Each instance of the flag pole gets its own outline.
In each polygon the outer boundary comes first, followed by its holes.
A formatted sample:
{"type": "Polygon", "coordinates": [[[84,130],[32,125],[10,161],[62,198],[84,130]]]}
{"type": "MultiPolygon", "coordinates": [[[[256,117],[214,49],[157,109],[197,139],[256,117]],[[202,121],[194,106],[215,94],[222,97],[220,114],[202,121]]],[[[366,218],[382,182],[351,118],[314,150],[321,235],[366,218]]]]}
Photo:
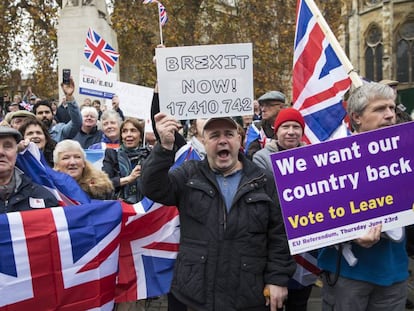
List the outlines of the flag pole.
{"type": "Polygon", "coordinates": [[[160,4],[161,3],[157,2],[158,11],[159,23],[160,40],[160,44],[163,45],[163,40],[162,25],[161,21],[160,8],[160,4]]]}
{"type": "Polygon", "coordinates": [[[333,49],[336,53],[339,59],[345,68],[351,80],[354,87],[358,87],[362,85],[362,80],[355,70],[339,43],[323,16],[319,9],[316,5],[313,0],[305,0],[314,16],[331,45],[333,49]]]}

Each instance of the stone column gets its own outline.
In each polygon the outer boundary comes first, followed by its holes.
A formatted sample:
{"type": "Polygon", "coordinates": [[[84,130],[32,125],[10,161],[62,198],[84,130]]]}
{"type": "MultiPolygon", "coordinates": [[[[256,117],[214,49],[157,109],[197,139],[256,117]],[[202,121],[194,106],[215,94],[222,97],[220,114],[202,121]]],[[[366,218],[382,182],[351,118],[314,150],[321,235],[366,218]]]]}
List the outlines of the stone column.
{"type": "MultiPolygon", "coordinates": [[[[76,85],[75,98],[81,104],[86,96],[78,94],[79,86],[79,74],[81,65],[93,68],[97,68],[87,60],[84,54],[84,47],[88,29],[91,27],[118,52],[117,37],[114,31],[111,27],[107,7],[105,0],[63,0],[63,7],[58,22],[58,59],[59,81],[59,91],[62,78],[62,68],[70,68],[76,85]]],[[[119,76],[119,65],[118,62],[111,72],[115,73],[119,76]]],[[[59,96],[61,101],[62,92],[60,92],[59,96]]]]}

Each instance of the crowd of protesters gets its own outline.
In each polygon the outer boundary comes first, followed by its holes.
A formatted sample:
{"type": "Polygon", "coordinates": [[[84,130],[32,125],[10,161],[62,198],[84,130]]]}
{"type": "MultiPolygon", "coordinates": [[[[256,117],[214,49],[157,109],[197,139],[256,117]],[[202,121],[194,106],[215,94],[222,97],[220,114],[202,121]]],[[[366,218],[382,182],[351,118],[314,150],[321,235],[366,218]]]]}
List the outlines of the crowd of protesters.
{"type": "MultiPolygon", "coordinates": [[[[152,112],[155,141],[145,145],[144,121],[124,114],[117,94],[112,98],[112,109],[105,110],[98,99],[78,103],[74,97],[75,85],[72,78],[70,83],[60,85],[65,99],[58,104],[38,98],[29,88],[24,97],[15,96],[3,110],[0,132],[0,213],[36,209],[28,193],[35,193],[45,207],[58,206],[54,197],[15,166],[17,154],[31,143],[35,144],[51,167],[72,177],[91,198],[121,200],[133,204],[139,202],[145,196],[163,204],[177,206],[180,214],[180,246],[169,296],[169,311],[192,310],[268,310],[305,311],[308,299],[315,281],[320,278],[323,282],[322,299],[322,311],[405,310],[407,299],[408,260],[405,239],[395,240],[381,233],[381,225],[375,226],[351,244],[359,265],[351,266],[345,261],[338,262],[342,248],[328,247],[318,251],[318,265],[322,273],[301,284],[298,274],[301,267],[290,254],[278,197],[273,178],[270,157],[271,153],[305,146],[302,140],[306,126],[302,115],[289,105],[285,94],[275,90],[267,92],[254,101],[254,114],[241,118],[221,117],[189,121],[188,136],[183,133],[182,123],[171,116],[159,111],[158,94],[154,93],[152,112]],[[104,154],[102,166],[98,168],[88,161],[85,153],[86,149],[101,150],[104,154]],[[244,135],[254,125],[264,136],[248,142],[244,135]]],[[[354,133],[365,132],[411,120],[410,115],[402,113],[396,104],[396,93],[391,84],[370,82],[351,91],[348,101],[348,113],[354,133]]],[[[140,305],[133,303],[116,305],[117,310],[134,310],[140,305]]]]}

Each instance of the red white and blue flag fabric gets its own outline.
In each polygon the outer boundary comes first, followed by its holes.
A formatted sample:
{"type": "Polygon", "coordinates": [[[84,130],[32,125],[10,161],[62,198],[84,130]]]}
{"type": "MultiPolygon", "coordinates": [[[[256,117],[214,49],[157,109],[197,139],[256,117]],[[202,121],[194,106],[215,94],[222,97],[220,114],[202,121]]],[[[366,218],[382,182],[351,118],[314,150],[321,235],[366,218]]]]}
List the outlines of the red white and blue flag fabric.
{"type": "MultiPolygon", "coordinates": [[[[122,220],[121,235],[119,243],[119,266],[116,289],[114,283],[115,302],[135,301],[168,293],[172,278],[174,264],[179,244],[179,226],[178,211],[176,207],[162,205],[145,198],[140,202],[133,205],[122,202],[122,220]]],[[[81,210],[91,201],[72,177],[62,173],[55,172],[45,164],[45,160],[35,144],[30,143],[28,148],[22,153],[18,155],[17,166],[38,183],[43,185],[64,202],[64,206],[83,203],[76,207],[81,210]],[[62,197],[68,198],[63,201],[62,197]],[[56,189],[58,184],[60,190],[56,189]]],[[[177,166],[185,160],[178,160],[177,166]]]]}
{"type": "Polygon", "coordinates": [[[26,101],[22,101],[19,105],[26,110],[31,112],[33,108],[33,105],[30,104],[25,102],[26,101]]]}
{"type": "Polygon", "coordinates": [[[294,49],[293,72],[293,107],[299,110],[304,117],[306,124],[305,135],[309,143],[314,143],[323,141],[337,137],[343,137],[347,135],[347,129],[343,121],[346,114],[343,104],[343,97],[351,85],[351,79],[343,66],[308,5],[313,0],[297,0],[297,16],[294,49]]]}
{"type": "Polygon", "coordinates": [[[160,2],[156,0],[143,0],[143,4],[146,4],[155,3],[158,5],[159,17],[159,22],[161,26],[163,26],[167,23],[168,19],[168,16],[165,8],[163,4],[160,2]]]}
{"type": "Polygon", "coordinates": [[[120,203],[116,201],[99,201],[79,206],[58,207],[4,214],[0,214],[0,311],[15,311],[38,310],[47,311],[62,310],[73,311],[96,310],[112,310],[114,303],[115,287],[118,264],[119,238],[121,227],[122,212],[120,203]]]}
{"type": "Polygon", "coordinates": [[[249,146],[253,141],[258,140],[262,149],[265,147],[267,141],[269,140],[263,130],[264,129],[258,129],[254,121],[248,128],[246,133],[245,150],[245,154],[247,155],[248,150],[249,146]]]}
{"type": "Polygon", "coordinates": [[[151,297],[156,297],[168,293],[170,288],[175,260],[178,251],[180,235],[178,209],[174,206],[166,206],[152,201],[145,197],[141,202],[133,205],[123,203],[123,212],[124,224],[122,228],[119,261],[119,270],[115,301],[119,302],[134,301],[151,297]]]}
{"type": "Polygon", "coordinates": [[[119,57],[119,53],[114,50],[104,39],[91,28],[89,28],[87,34],[84,50],[85,57],[93,64],[102,71],[107,74],[112,70],[116,63],[119,57]]]}
{"type": "Polygon", "coordinates": [[[168,16],[165,8],[162,3],[158,2],[159,18],[159,23],[163,26],[167,23],[168,19],[168,16]]]}

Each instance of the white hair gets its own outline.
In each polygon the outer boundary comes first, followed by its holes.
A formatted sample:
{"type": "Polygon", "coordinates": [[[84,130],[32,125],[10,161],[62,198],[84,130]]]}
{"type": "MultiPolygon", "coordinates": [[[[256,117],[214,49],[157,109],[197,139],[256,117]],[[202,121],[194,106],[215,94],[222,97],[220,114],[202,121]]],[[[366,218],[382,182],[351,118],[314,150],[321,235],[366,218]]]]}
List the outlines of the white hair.
{"type": "Polygon", "coordinates": [[[80,151],[84,160],[86,159],[86,155],[84,150],[78,141],[69,139],[65,139],[56,144],[55,148],[53,152],[53,161],[55,165],[58,163],[60,154],[69,151],[80,151]]]}

